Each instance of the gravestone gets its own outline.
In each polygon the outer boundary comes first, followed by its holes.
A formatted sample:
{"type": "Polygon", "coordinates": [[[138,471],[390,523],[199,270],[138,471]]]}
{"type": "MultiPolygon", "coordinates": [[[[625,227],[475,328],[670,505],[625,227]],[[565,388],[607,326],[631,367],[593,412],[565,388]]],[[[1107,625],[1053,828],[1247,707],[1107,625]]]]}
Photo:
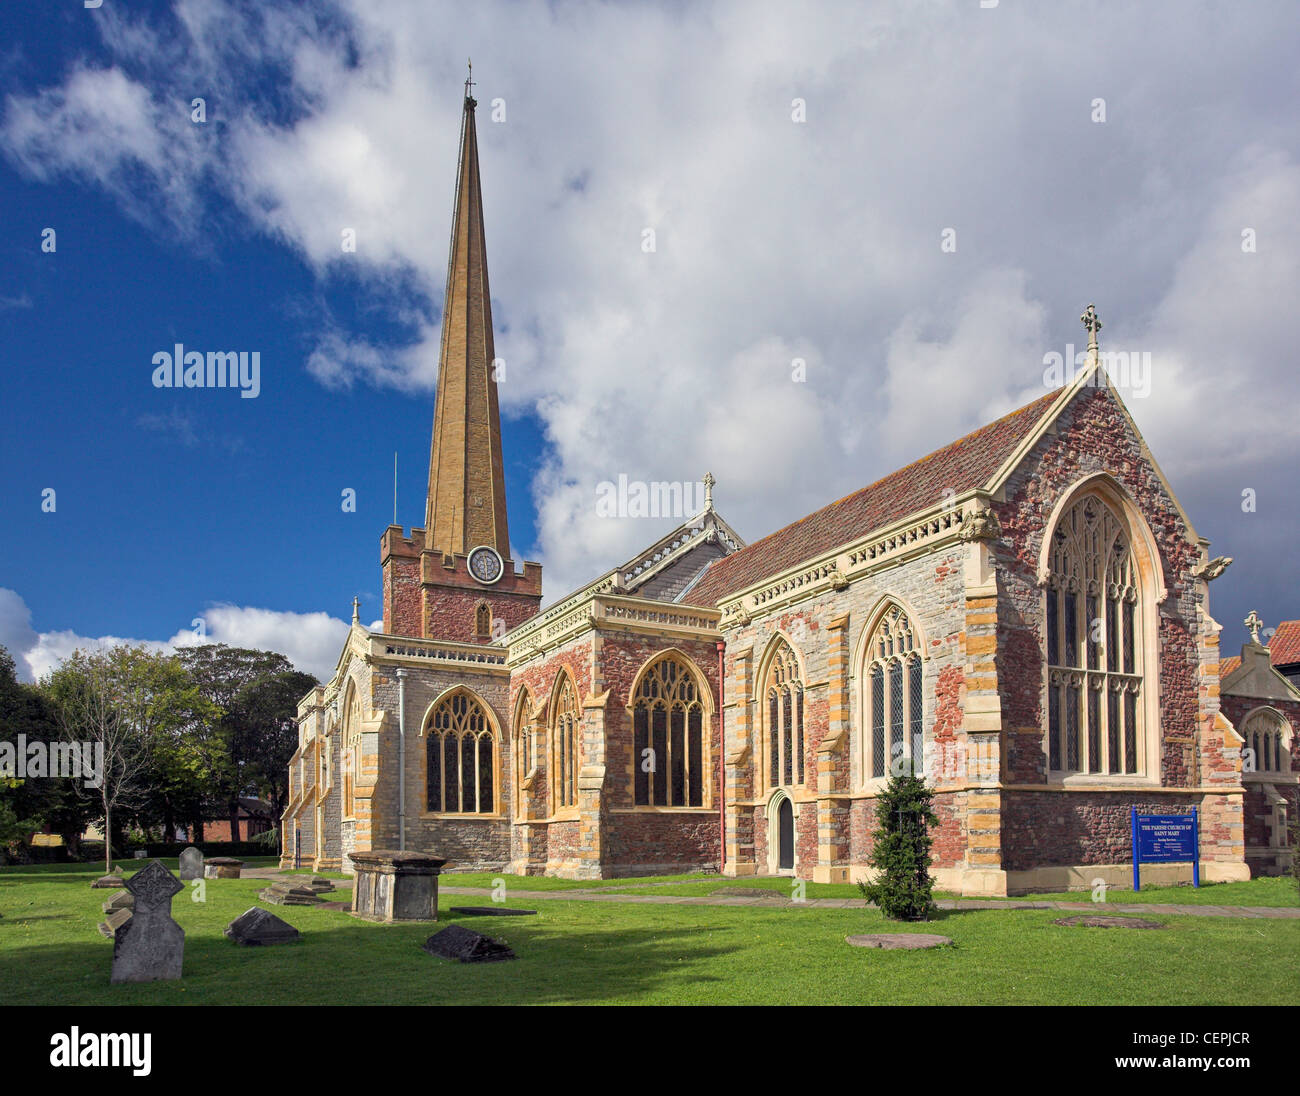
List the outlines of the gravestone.
{"type": "Polygon", "coordinates": [[[385,922],[402,921],[437,920],[438,877],[447,860],[431,854],[391,850],[370,850],[349,854],[355,870],[352,911],[354,915],[369,920],[385,922]]]}
{"type": "Polygon", "coordinates": [[[111,889],[120,888],[125,885],[122,877],[120,868],[115,868],[112,872],[95,880],[91,885],[92,889],[111,889]]]}
{"type": "Polygon", "coordinates": [[[147,855],[147,850],[135,850],[132,855],[133,855],[133,859],[146,859],[148,854],[147,855]]]}
{"type": "Polygon", "coordinates": [[[213,857],[205,861],[203,870],[205,878],[240,878],[243,861],[234,858],[224,857],[213,857]]]}
{"type": "Polygon", "coordinates": [[[536,915],[537,911],[525,909],[497,907],[452,907],[450,912],[468,916],[517,916],[536,915]]]}
{"type": "Polygon", "coordinates": [[[516,958],[510,946],[458,925],[451,925],[427,939],[421,949],[437,957],[456,960],[466,963],[502,961],[516,958]]]}
{"type": "Polygon", "coordinates": [[[158,859],[126,881],[125,886],[135,896],[134,913],[115,931],[111,983],[180,979],[182,975],[185,932],[171,917],[171,903],[174,895],[184,889],[183,885],[158,859]]]}
{"type": "Polygon", "coordinates": [[[192,846],[186,848],[180,853],[179,862],[179,877],[181,881],[190,881],[203,878],[204,868],[204,857],[200,850],[192,846]]]}
{"type": "Polygon", "coordinates": [[[103,912],[107,914],[124,909],[134,909],[134,895],[124,888],[102,905],[103,912]]]}
{"type": "Polygon", "coordinates": [[[259,892],[259,898],[271,904],[282,905],[313,905],[320,901],[314,888],[298,883],[281,881],[275,883],[259,892]]]}
{"type": "Polygon", "coordinates": [[[108,913],[106,920],[99,924],[99,930],[104,937],[113,938],[117,930],[132,917],[133,911],[127,908],[120,908],[108,913]]]}
{"type": "Polygon", "coordinates": [[[269,912],[258,907],[252,907],[229,924],[223,932],[226,936],[237,944],[245,946],[266,946],[297,941],[300,937],[300,931],[269,912]]]}

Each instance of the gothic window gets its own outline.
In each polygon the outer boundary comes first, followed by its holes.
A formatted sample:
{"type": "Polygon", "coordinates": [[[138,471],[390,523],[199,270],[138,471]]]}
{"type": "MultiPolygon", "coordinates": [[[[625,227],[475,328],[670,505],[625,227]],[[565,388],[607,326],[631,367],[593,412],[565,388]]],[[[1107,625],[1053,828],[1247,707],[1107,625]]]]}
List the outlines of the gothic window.
{"type": "Polygon", "coordinates": [[[777,639],[777,646],[769,665],[763,689],[765,726],[766,772],[769,788],[805,785],[805,752],[804,697],[802,676],[795,652],[785,640],[777,639]]]}
{"type": "Polygon", "coordinates": [[[489,606],[485,604],[479,604],[475,611],[475,635],[482,640],[491,637],[492,623],[491,612],[489,606]]]}
{"type": "Polygon", "coordinates": [[[443,698],[432,711],[425,726],[426,750],[426,799],[428,811],[440,813],[491,814],[495,807],[496,737],[484,706],[478,698],[465,690],[458,690],[443,698]]]}
{"type": "Polygon", "coordinates": [[[526,777],[535,765],[533,736],[531,723],[532,701],[528,688],[520,690],[516,706],[516,714],[514,722],[514,731],[518,746],[519,778],[526,777]]]}
{"type": "Polygon", "coordinates": [[[899,605],[891,605],[880,618],[866,644],[864,674],[865,690],[863,710],[866,714],[865,755],[863,771],[867,779],[889,777],[898,765],[906,772],[912,765],[917,773],[922,771],[924,752],[923,717],[923,676],[921,656],[914,629],[904,610],[899,605]]]}
{"type": "Polygon", "coordinates": [[[343,709],[342,738],[344,745],[344,752],[341,759],[341,765],[343,784],[343,817],[353,817],[355,813],[355,787],[356,777],[359,770],[360,736],[360,708],[355,686],[349,683],[343,709]]]}
{"type": "Polygon", "coordinates": [[[551,741],[551,760],[553,796],[553,810],[577,805],[576,780],[578,744],[581,721],[574,684],[568,674],[564,673],[557,684],[558,690],[553,710],[551,741]]]}
{"type": "Polygon", "coordinates": [[[1253,752],[1243,758],[1243,775],[1288,774],[1292,771],[1291,755],[1286,733],[1288,726],[1278,712],[1268,708],[1258,710],[1249,716],[1243,726],[1244,747],[1253,752]]]}
{"type": "Polygon", "coordinates": [[[700,807],[704,805],[703,708],[694,676],[684,662],[670,654],[656,660],[644,673],[633,699],[633,725],[634,803],[639,806],[671,806],[700,807]]]}
{"type": "Polygon", "coordinates": [[[1139,578],[1127,527],[1100,497],[1087,494],[1066,510],[1052,536],[1046,594],[1045,620],[1048,691],[1048,765],[1053,773],[1137,774],[1143,751],[1142,701],[1143,680],[1139,578]]]}

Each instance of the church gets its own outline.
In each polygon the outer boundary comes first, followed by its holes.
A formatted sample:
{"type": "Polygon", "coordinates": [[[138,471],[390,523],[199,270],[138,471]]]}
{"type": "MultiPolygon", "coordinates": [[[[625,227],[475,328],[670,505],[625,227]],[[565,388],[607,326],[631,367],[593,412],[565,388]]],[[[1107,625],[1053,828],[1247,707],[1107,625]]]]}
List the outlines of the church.
{"type": "MultiPolygon", "coordinates": [[[[1202,879],[1237,880],[1284,864],[1286,820],[1297,810],[1291,745],[1300,692],[1248,643],[1236,678],[1248,691],[1228,705],[1222,695],[1218,625],[1209,614],[1209,584],[1230,561],[1212,559],[1104,371],[1093,306],[1082,317],[1089,336],[1087,367],[1069,384],[750,545],[715,510],[710,476],[701,510],[648,548],[542,611],[542,566],[510,557],[475,114],[466,88],[424,527],[389,526],[381,535],[382,632],[364,628],[356,610],[332,678],[302,699],[283,828],[283,864],[351,871],[351,854],[373,849],[433,852],[454,869],[595,878],[703,871],[847,883],[866,877],[877,798],[893,772],[913,768],[935,789],[934,878],[941,889],[969,895],[1003,895],[1130,880],[1130,810],[1200,813],[1202,879]],[[1267,729],[1265,746],[1248,747],[1237,722],[1267,729]],[[1267,749],[1270,781],[1253,770],[1267,749]]],[[[1191,879],[1190,863],[1145,868],[1152,883],[1191,879]]]]}

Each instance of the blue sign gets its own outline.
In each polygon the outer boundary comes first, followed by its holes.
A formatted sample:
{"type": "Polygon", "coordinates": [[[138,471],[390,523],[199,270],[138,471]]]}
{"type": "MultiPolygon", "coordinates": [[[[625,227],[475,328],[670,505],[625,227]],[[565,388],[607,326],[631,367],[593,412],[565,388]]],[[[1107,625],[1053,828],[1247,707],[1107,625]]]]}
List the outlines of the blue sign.
{"type": "Polygon", "coordinates": [[[1199,826],[1196,808],[1186,815],[1162,815],[1140,814],[1135,806],[1131,811],[1134,891],[1140,890],[1140,863],[1192,862],[1193,867],[1193,885],[1199,888],[1199,826]]]}

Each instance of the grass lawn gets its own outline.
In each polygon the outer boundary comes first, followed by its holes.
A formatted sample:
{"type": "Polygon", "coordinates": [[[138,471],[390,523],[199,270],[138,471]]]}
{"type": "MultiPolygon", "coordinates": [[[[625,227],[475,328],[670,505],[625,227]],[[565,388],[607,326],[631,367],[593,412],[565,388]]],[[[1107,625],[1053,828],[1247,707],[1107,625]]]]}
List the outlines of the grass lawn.
{"type": "Polygon", "coordinates": [[[173,913],[187,933],[184,979],[179,982],[110,986],[111,943],[96,932],[101,903],[112,894],[87,885],[103,870],[62,866],[0,869],[0,998],[9,1005],[140,1003],[585,1004],[710,1003],[1290,1004],[1300,989],[1300,921],[1161,916],[1167,927],[1159,932],[1055,927],[1051,911],[957,911],[927,925],[898,926],[872,910],[762,909],[594,903],[556,897],[533,902],[536,918],[458,919],[446,911],[464,901],[444,895],[441,925],[371,925],[337,911],[308,907],[271,907],[305,934],[300,943],[267,949],[238,948],[221,936],[225,924],[254,904],[263,880],[206,880],[206,902],[194,903],[189,888],[174,900],[173,913]],[[521,955],[515,962],[477,966],[448,963],[423,954],[418,945],[440,926],[457,921],[505,940],[521,955]],[[938,931],[955,939],[955,948],[910,953],[848,948],[844,935],[872,931],[938,931]]]}
{"type": "MultiPolygon", "coordinates": [[[[1135,903],[1277,907],[1298,906],[1300,902],[1294,880],[1288,876],[1256,879],[1242,882],[1203,884],[1199,889],[1188,886],[1145,887],[1139,892],[1113,887],[1106,890],[1106,902],[1118,904],[1135,903]]],[[[788,898],[791,894],[793,880],[787,877],[736,878],[715,876],[710,879],[683,882],[679,885],[655,887],[640,887],[641,880],[633,880],[623,893],[704,896],[733,887],[745,889],[769,889],[788,898]]],[[[805,898],[857,898],[861,895],[855,884],[820,884],[808,882],[805,889],[805,898]]],[[[1088,902],[1092,896],[1089,889],[1068,892],[1040,893],[1005,899],[1009,902],[1042,901],[1088,902]]],[[[959,898],[956,894],[936,890],[935,898],[959,898]]],[[[531,880],[511,883],[507,885],[527,889],[531,880]]]]}

